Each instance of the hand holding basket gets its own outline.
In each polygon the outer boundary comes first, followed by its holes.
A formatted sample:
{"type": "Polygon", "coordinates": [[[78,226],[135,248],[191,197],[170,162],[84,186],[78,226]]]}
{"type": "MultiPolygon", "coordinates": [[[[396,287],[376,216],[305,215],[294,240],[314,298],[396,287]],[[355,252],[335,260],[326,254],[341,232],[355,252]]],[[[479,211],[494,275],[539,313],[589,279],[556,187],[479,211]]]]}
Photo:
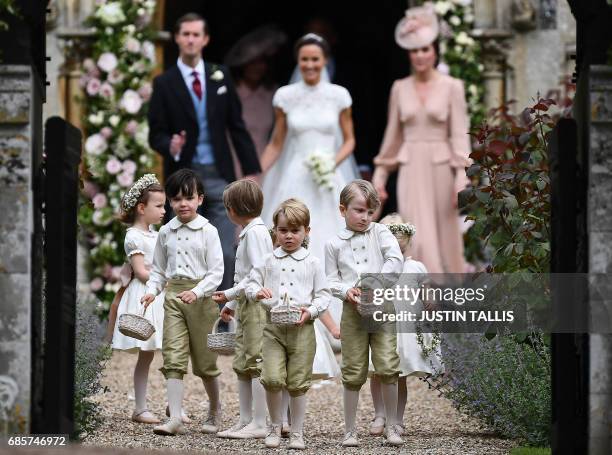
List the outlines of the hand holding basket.
{"type": "Polygon", "coordinates": [[[208,349],[219,354],[232,355],[235,350],[235,328],[236,324],[235,319],[231,316],[229,323],[230,332],[218,332],[218,325],[222,318],[218,318],[214,324],[211,333],[207,335],[207,345],[208,349]]]}
{"type": "Polygon", "coordinates": [[[143,316],[149,306],[145,306],[142,315],[127,313],[120,315],[118,323],[118,328],[119,332],[128,337],[134,338],[144,342],[152,336],[155,331],[155,328],[152,323],[143,316]]]}
{"type": "Polygon", "coordinates": [[[302,312],[298,306],[294,305],[290,305],[289,300],[288,294],[285,293],[282,304],[281,302],[276,306],[270,310],[270,319],[273,324],[280,325],[294,325],[300,321],[302,312]]]}

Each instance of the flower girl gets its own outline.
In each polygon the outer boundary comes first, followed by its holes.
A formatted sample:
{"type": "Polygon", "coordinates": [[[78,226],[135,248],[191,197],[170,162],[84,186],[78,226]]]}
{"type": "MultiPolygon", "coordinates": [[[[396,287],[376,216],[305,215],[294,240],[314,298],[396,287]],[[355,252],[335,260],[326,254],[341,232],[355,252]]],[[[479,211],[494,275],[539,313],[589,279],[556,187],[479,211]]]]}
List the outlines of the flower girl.
{"type": "MultiPolygon", "coordinates": [[[[142,315],[145,308],[140,302],[140,298],[145,292],[145,284],[149,276],[157,234],[150,226],[162,222],[164,214],[165,194],[163,189],[154,174],[147,174],[141,178],[130,188],[121,201],[120,221],[131,226],[127,230],[124,243],[125,251],[133,272],[133,277],[121,297],[117,311],[117,320],[123,314],[128,313],[142,315]]],[[[132,421],[143,423],[159,423],[159,419],[148,410],[146,404],[146,393],[149,369],[155,350],[161,350],[163,325],[163,296],[154,301],[143,314],[155,326],[155,333],[145,342],[124,335],[119,332],[118,324],[115,324],[112,340],[112,348],[137,353],[138,357],[134,371],[134,383],[135,409],[132,415],[132,421]]]]}
{"type": "MultiPolygon", "coordinates": [[[[397,418],[403,431],[403,418],[407,400],[407,376],[414,376],[422,377],[443,372],[443,366],[441,362],[441,354],[439,346],[434,346],[434,338],[431,333],[422,333],[422,347],[413,328],[405,326],[407,323],[397,323],[397,349],[400,360],[400,375],[398,383],[397,418]],[[423,351],[423,347],[430,351],[427,355],[423,351]]],[[[402,254],[406,254],[411,239],[416,232],[416,228],[411,223],[404,223],[400,215],[396,213],[392,213],[383,218],[379,223],[387,225],[398,241],[402,254]]],[[[409,257],[405,257],[402,274],[397,284],[402,286],[417,287],[426,281],[428,271],[424,264],[409,257]]],[[[375,435],[383,434],[385,420],[385,414],[379,378],[372,374],[370,381],[370,387],[374,405],[375,415],[370,426],[370,434],[375,435]]],[[[370,373],[373,374],[373,367],[370,361],[370,373]]],[[[402,311],[401,307],[397,306],[396,311],[402,311]]]]}

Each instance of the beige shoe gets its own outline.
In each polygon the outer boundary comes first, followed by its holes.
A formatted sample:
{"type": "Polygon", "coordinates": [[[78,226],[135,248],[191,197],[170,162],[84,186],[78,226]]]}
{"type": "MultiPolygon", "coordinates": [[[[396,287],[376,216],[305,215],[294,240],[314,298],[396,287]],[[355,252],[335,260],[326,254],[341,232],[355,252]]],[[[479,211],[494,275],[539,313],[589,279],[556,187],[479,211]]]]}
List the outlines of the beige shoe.
{"type": "Polygon", "coordinates": [[[385,427],[386,419],[383,417],[378,416],[373,419],[370,424],[369,429],[369,434],[375,436],[379,436],[383,434],[384,432],[385,427]]]}
{"type": "Polygon", "coordinates": [[[290,435],[290,439],[288,447],[290,449],[304,450],[305,446],[302,433],[292,432],[290,435]]]}
{"type": "Polygon", "coordinates": [[[154,427],[153,432],[158,435],[171,436],[178,434],[185,434],[186,431],[181,420],[177,419],[169,419],[165,424],[154,427]]]}
{"type": "Polygon", "coordinates": [[[267,448],[278,448],[281,443],[281,425],[272,424],[270,427],[267,435],[264,442],[267,448]]]}
{"type": "Polygon", "coordinates": [[[288,438],[290,434],[291,430],[291,427],[289,423],[287,422],[283,422],[281,429],[281,437],[284,438],[288,438]]]}
{"type": "Polygon", "coordinates": [[[403,444],[403,440],[400,436],[398,427],[400,426],[396,424],[395,425],[391,425],[386,428],[385,435],[386,439],[386,443],[395,446],[399,446],[403,444]]]}
{"type": "MultiPolygon", "coordinates": [[[[181,409],[181,416],[183,424],[190,424],[192,421],[187,415],[184,410],[185,409],[181,409]]],[[[168,405],[166,408],[166,416],[169,417],[170,417],[170,413],[168,405]]]]}
{"type": "Polygon", "coordinates": [[[147,424],[158,424],[162,422],[147,409],[145,409],[138,412],[134,411],[130,419],[135,422],[147,424]]]}
{"type": "Polygon", "coordinates": [[[346,433],[341,445],[344,447],[357,447],[360,445],[357,436],[357,431],[353,430],[346,433]]]}
{"type": "Polygon", "coordinates": [[[249,423],[249,424],[235,431],[229,433],[227,437],[233,439],[262,439],[266,437],[268,433],[267,427],[260,427],[253,423],[249,423]]]}
{"type": "Polygon", "coordinates": [[[238,431],[248,425],[239,421],[239,422],[234,425],[228,429],[225,430],[217,433],[217,437],[224,438],[232,438],[229,435],[238,431]]]}
{"type": "Polygon", "coordinates": [[[219,430],[221,423],[221,412],[217,413],[218,414],[213,414],[209,413],[206,419],[203,424],[201,431],[206,434],[216,434],[219,430]]]}
{"type": "Polygon", "coordinates": [[[405,425],[401,424],[398,424],[397,427],[399,435],[402,436],[406,434],[406,430],[405,425]]]}

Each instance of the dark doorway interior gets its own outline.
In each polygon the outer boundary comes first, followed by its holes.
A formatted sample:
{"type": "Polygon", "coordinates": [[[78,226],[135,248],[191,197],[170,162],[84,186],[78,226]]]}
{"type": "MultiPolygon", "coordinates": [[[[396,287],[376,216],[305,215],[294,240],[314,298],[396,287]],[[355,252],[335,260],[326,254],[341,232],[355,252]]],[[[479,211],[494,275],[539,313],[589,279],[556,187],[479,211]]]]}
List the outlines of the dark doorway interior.
{"type": "MultiPolygon", "coordinates": [[[[380,0],[374,3],[345,0],[312,0],[308,3],[278,0],[231,0],[215,1],[173,0],[166,2],[165,29],[171,31],[177,18],[190,11],[198,12],[207,19],[211,32],[211,41],[204,54],[207,60],[221,63],[228,49],[243,35],[263,24],[276,24],[289,35],[289,41],[275,62],[276,80],[279,85],[287,84],[295,64],[291,48],[296,39],[304,33],[304,25],[313,17],[327,19],[334,27],[337,37],[337,43],[333,52],[337,65],[337,74],[333,81],[347,88],[353,97],[353,112],[357,145],[355,154],[359,164],[370,164],[380,145],[386,122],[388,94],[393,80],[406,76],[409,71],[407,56],[394,42],[394,27],[406,8],[406,3],[395,0],[380,0]]],[[[177,59],[177,50],[174,43],[168,43],[165,50],[165,66],[171,66],[177,59]]]]}

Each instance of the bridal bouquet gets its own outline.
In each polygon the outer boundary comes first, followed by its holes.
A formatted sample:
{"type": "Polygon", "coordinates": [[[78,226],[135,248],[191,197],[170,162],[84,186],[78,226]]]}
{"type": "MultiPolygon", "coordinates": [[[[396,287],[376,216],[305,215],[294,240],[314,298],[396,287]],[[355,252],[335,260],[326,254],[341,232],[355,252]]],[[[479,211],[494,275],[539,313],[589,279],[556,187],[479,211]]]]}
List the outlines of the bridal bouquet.
{"type": "Polygon", "coordinates": [[[320,186],[329,190],[334,188],[333,180],[335,172],[335,161],[332,155],[318,151],[314,151],[307,156],[304,163],[309,169],[315,182],[320,186]]]}

